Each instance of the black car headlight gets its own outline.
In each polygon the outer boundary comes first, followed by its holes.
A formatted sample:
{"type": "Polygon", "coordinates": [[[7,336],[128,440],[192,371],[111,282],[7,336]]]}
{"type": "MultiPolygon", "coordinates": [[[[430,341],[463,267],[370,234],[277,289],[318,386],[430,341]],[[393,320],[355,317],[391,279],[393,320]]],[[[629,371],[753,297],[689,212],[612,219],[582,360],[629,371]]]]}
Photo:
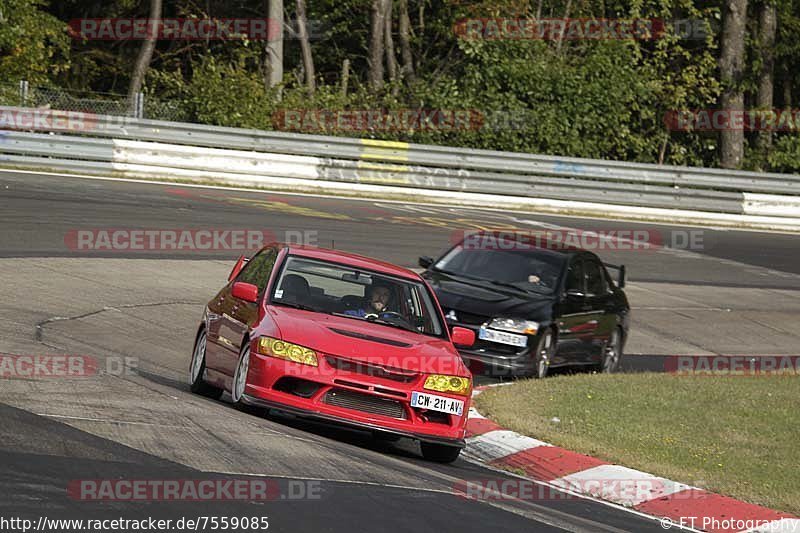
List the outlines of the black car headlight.
{"type": "Polygon", "coordinates": [[[487,325],[488,328],[515,333],[534,335],[538,332],[540,325],[538,322],[528,320],[509,318],[493,318],[487,325]]]}

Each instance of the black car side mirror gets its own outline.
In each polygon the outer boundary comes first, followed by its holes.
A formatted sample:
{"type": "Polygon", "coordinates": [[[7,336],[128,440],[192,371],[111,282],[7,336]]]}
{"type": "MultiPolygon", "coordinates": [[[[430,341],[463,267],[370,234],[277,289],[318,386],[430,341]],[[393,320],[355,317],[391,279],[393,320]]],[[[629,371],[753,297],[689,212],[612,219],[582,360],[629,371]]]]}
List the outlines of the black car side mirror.
{"type": "Polygon", "coordinates": [[[419,257],[418,262],[419,266],[426,269],[428,268],[434,263],[434,259],[428,256],[423,256],[419,257]]]}

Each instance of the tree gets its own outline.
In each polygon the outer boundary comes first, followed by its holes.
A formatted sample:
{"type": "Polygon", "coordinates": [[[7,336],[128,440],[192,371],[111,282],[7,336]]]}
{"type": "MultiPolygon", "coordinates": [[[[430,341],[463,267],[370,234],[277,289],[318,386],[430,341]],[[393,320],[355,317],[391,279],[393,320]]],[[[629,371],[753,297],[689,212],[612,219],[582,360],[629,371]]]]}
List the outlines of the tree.
{"type": "Polygon", "coordinates": [[[265,86],[269,88],[275,87],[282,83],[283,79],[284,41],[284,11],[283,0],[268,0],[268,8],[269,28],[265,62],[265,86]]]}
{"type": "MultiPolygon", "coordinates": [[[[773,106],[774,82],[775,47],[777,20],[776,7],[772,0],[763,0],[759,13],[759,42],[761,65],[758,79],[757,105],[759,109],[772,111],[773,106]]],[[[763,149],[769,149],[772,143],[772,133],[768,131],[761,131],[758,137],[758,145],[763,149]]]]}
{"type": "Polygon", "coordinates": [[[382,87],[384,80],[383,58],[384,48],[385,22],[385,0],[372,0],[371,13],[371,19],[370,40],[368,57],[369,71],[369,81],[372,88],[377,90],[382,87]]]}
{"type": "Polygon", "coordinates": [[[398,66],[395,54],[394,44],[392,31],[393,27],[393,0],[384,0],[384,31],[386,64],[389,78],[393,83],[397,78],[398,66]]]}
{"type": "MultiPolygon", "coordinates": [[[[723,23],[720,43],[721,51],[719,63],[723,92],[720,102],[722,109],[732,115],[743,112],[744,106],[744,98],[742,84],[744,71],[745,37],[747,14],[747,0],[725,0],[723,11],[723,23]]],[[[730,127],[720,132],[720,165],[724,168],[734,169],[742,166],[744,154],[744,130],[736,127],[730,127]]]]}
{"type": "Polygon", "coordinates": [[[141,92],[145,76],[149,67],[158,37],[159,21],[161,17],[162,7],[162,0],[150,0],[150,8],[148,24],[148,31],[146,37],[141,46],[132,74],[128,92],[128,110],[131,115],[135,108],[135,102],[137,94],[141,92]]]}
{"type": "Polygon", "coordinates": [[[412,83],[415,79],[415,73],[410,38],[410,21],[408,9],[408,0],[400,0],[399,5],[399,35],[401,50],[403,76],[412,83]]]}
{"type": "Polygon", "coordinates": [[[307,27],[307,20],[305,0],[296,0],[298,36],[300,41],[305,75],[306,86],[310,94],[314,95],[315,89],[315,68],[309,38],[307,27]]]}

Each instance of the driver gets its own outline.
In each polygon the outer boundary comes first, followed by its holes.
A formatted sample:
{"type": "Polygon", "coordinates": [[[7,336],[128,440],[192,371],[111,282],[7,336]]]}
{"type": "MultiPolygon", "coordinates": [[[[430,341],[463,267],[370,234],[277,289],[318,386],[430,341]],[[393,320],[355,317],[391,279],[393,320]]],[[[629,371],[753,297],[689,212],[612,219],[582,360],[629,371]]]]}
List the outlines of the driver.
{"type": "Polygon", "coordinates": [[[385,318],[385,315],[392,313],[388,308],[392,292],[390,286],[377,280],[367,288],[366,295],[362,307],[358,309],[344,311],[346,315],[361,317],[365,317],[368,315],[376,315],[380,318],[385,318]]]}

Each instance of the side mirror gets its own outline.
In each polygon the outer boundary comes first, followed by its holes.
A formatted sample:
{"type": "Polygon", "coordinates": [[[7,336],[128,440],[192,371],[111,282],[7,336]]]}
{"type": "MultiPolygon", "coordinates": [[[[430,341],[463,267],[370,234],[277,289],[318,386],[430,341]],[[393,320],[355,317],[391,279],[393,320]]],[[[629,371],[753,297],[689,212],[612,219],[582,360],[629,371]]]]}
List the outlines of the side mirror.
{"type": "Polygon", "coordinates": [[[252,284],[241,282],[235,282],[232,288],[232,297],[251,303],[257,303],[259,290],[257,286],[252,284]]]}
{"type": "Polygon", "coordinates": [[[459,327],[454,327],[452,330],[452,341],[455,346],[469,347],[475,344],[475,334],[473,330],[465,328],[459,327]]]}
{"type": "Polygon", "coordinates": [[[434,259],[428,256],[423,256],[419,257],[418,262],[419,266],[426,269],[428,268],[434,263],[434,259]]]}
{"type": "Polygon", "coordinates": [[[619,275],[618,282],[617,284],[619,288],[624,288],[626,283],[626,269],[624,265],[621,265],[619,271],[619,275]]]}
{"type": "Polygon", "coordinates": [[[586,294],[580,291],[580,290],[570,289],[572,290],[567,290],[566,295],[568,298],[577,299],[582,299],[586,297],[586,294]]]}
{"type": "Polygon", "coordinates": [[[247,258],[243,255],[239,257],[239,258],[230,273],[228,277],[229,282],[236,278],[243,268],[247,262],[247,258]]]}

